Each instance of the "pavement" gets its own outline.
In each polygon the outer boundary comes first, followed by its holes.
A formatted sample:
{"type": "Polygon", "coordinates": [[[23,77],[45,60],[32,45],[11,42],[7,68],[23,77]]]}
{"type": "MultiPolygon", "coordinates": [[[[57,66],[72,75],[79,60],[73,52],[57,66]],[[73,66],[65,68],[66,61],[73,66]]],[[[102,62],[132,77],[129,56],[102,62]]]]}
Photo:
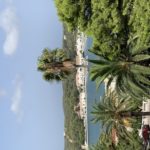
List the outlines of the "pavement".
{"type": "MultiPolygon", "coordinates": [[[[142,111],[145,112],[149,112],[150,110],[150,100],[146,100],[148,101],[143,101],[142,111]]],[[[143,116],[142,119],[142,125],[149,124],[150,126],[150,116],[143,116]]]]}

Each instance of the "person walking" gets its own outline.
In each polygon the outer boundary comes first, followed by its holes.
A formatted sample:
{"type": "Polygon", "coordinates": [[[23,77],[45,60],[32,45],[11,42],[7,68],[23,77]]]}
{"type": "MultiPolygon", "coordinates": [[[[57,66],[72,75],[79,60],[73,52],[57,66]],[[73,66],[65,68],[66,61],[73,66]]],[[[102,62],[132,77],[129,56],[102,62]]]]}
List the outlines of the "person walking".
{"type": "Polygon", "coordinates": [[[149,125],[144,125],[143,127],[142,134],[144,142],[144,150],[147,150],[148,147],[150,147],[150,129],[149,125]]]}

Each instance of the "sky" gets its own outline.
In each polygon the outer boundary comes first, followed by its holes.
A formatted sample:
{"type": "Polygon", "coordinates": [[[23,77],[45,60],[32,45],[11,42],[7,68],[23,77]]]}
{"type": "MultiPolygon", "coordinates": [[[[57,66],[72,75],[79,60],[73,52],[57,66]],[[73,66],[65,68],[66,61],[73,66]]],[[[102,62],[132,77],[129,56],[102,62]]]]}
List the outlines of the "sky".
{"type": "Polygon", "coordinates": [[[38,56],[40,56],[43,49],[47,47],[52,49],[62,47],[62,24],[59,22],[53,0],[0,0],[0,66],[1,70],[0,77],[0,123],[0,150],[64,150],[64,144],[63,134],[64,130],[64,117],[62,101],[62,96],[63,96],[61,83],[51,83],[45,82],[42,78],[42,74],[36,70],[38,56]]]}

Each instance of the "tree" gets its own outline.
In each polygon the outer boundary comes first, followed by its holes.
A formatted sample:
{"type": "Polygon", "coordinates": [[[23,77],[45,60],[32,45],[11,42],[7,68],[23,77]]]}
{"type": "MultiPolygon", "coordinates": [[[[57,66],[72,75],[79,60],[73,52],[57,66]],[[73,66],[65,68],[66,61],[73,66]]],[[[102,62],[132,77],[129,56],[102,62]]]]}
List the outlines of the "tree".
{"type": "Polygon", "coordinates": [[[144,1],[126,0],[117,0],[113,1],[109,0],[108,1],[102,0],[99,2],[95,0],[91,1],[92,7],[92,13],[90,25],[88,27],[89,33],[93,38],[93,47],[91,50],[91,52],[101,57],[99,61],[90,61],[96,64],[91,70],[91,79],[96,81],[98,85],[108,78],[108,87],[112,81],[116,80],[116,88],[119,93],[127,93],[131,95],[135,98],[140,99],[143,97],[149,97],[150,79],[150,71],[149,67],[150,63],[150,33],[149,35],[150,27],[148,24],[150,22],[150,18],[148,17],[150,13],[150,2],[145,0],[144,1]]]}
{"type": "MultiPolygon", "coordinates": [[[[124,46],[128,35],[127,34],[127,30],[126,28],[128,27],[127,16],[125,13],[124,16],[122,10],[126,9],[126,5],[123,6],[123,3],[125,3],[121,0],[117,1],[119,0],[110,1],[112,0],[103,0],[99,1],[95,0],[92,0],[92,12],[91,21],[87,32],[88,32],[89,35],[93,37],[93,50],[97,51],[103,55],[104,55],[110,58],[118,56],[119,52],[120,54],[120,49],[124,46]]],[[[127,0],[128,2],[131,0],[127,0]]]]}
{"type": "MultiPolygon", "coordinates": [[[[96,81],[97,87],[106,79],[108,79],[107,86],[108,88],[114,80],[115,84],[115,87],[118,93],[127,93],[131,95],[133,97],[137,99],[141,99],[143,97],[150,97],[149,95],[150,81],[150,67],[149,69],[150,62],[150,58],[149,47],[147,47],[136,49],[132,49],[131,45],[129,43],[126,51],[122,51],[122,53],[115,59],[117,60],[110,60],[109,58],[105,57],[99,57],[99,59],[100,60],[88,60],[94,64],[91,68],[90,72],[90,76],[91,80],[96,81]]],[[[99,54],[95,53],[96,54],[99,56],[99,54]]]]}
{"type": "Polygon", "coordinates": [[[132,150],[134,149],[141,150],[142,146],[141,140],[138,135],[138,133],[136,130],[134,131],[128,134],[130,134],[131,139],[129,139],[125,137],[120,138],[117,144],[114,144],[110,135],[108,135],[104,132],[100,133],[100,136],[96,144],[92,145],[90,149],[91,150],[132,150]]]}
{"type": "Polygon", "coordinates": [[[69,30],[77,30],[75,29],[79,28],[83,31],[84,30],[86,30],[87,26],[91,16],[91,0],[80,1],[80,0],[73,1],[67,0],[59,1],[61,0],[55,0],[55,4],[57,9],[58,15],[61,21],[65,23],[63,24],[66,24],[69,30]]]}
{"type": "Polygon", "coordinates": [[[102,0],[100,1],[94,0],[91,1],[92,9],[92,14],[90,23],[88,25],[87,31],[89,35],[93,37],[93,51],[95,51],[103,56],[107,56],[110,59],[116,59],[120,53],[120,50],[126,51],[127,47],[127,42],[132,40],[132,44],[130,45],[136,49],[143,47],[148,46],[150,42],[150,33],[149,35],[150,28],[149,24],[150,20],[150,1],[144,0],[145,1],[127,0],[102,0]]]}
{"type": "Polygon", "coordinates": [[[42,55],[38,58],[38,70],[43,72],[43,78],[48,81],[52,81],[54,80],[59,81],[65,79],[71,72],[76,66],[75,63],[75,61],[71,60],[68,58],[67,57],[64,50],[60,49],[55,49],[51,51],[46,48],[43,51],[42,55]]]}
{"type": "Polygon", "coordinates": [[[135,38],[131,45],[137,48],[144,46],[148,46],[150,42],[150,33],[149,35],[150,28],[149,24],[150,20],[150,2],[146,0],[139,1],[133,0],[103,0],[99,1],[95,0],[87,0],[83,1],[79,0],[74,1],[66,0],[54,0],[57,8],[58,15],[60,19],[70,30],[74,30],[78,29],[84,32],[89,36],[93,38],[93,50],[98,51],[101,55],[106,56],[112,59],[120,54],[120,49],[126,50],[126,47],[128,40],[135,38]]]}
{"type": "Polygon", "coordinates": [[[145,0],[139,1],[134,0],[134,1],[132,0],[132,4],[130,5],[134,6],[132,8],[132,12],[130,16],[129,23],[130,30],[131,34],[129,34],[133,37],[137,37],[136,38],[133,43],[133,46],[136,48],[143,46],[149,45],[150,41],[150,28],[149,24],[150,20],[149,14],[150,16],[150,1],[145,0]]]}
{"type": "Polygon", "coordinates": [[[131,127],[132,127],[132,123],[134,123],[136,118],[140,116],[149,115],[150,115],[150,112],[139,112],[137,109],[137,105],[134,100],[130,97],[126,95],[127,96],[120,96],[115,93],[115,92],[112,92],[108,93],[103,97],[99,103],[98,103],[94,105],[92,113],[93,117],[92,121],[95,123],[100,122],[101,125],[104,132],[108,135],[112,135],[112,131],[115,130],[116,133],[115,133],[118,138],[118,139],[127,137],[127,139],[132,139],[130,134],[128,130],[130,126],[131,127]]]}
{"type": "Polygon", "coordinates": [[[37,69],[42,72],[43,72],[43,78],[47,81],[51,81],[55,80],[56,81],[60,81],[66,79],[66,78],[75,68],[80,67],[86,67],[86,65],[76,65],[76,64],[75,60],[70,60],[72,59],[68,58],[64,50],[62,49],[58,49],[50,50],[46,48],[45,48],[42,53],[42,54],[38,59],[38,65],[37,69]]]}
{"type": "Polygon", "coordinates": [[[113,142],[112,141],[111,136],[108,135],[103,132],[104,133],[101,133],[99,138],[96,144],[92,145],[90,148],[90,150],[117,150],[114,148],[116,148],[113,142]]]}

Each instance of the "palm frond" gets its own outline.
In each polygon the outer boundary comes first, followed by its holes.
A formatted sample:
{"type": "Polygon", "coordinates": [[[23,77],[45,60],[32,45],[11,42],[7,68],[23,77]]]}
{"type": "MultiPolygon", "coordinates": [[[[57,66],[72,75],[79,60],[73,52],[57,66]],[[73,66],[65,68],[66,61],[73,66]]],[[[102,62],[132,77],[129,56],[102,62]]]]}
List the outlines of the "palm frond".
{"type": "Polygon", "coordinates": [[[147,76],[142,75],[138,74],[137,74],[135,78],[137,78],[135,79],[146,85],[147,87],[147,85],[150,86],[150,81],[147,76]]]}
{"type": "Polygon", "coordinates": [[[94,64],[101,65],[108,65],[109,63],[109,61],[103,59],[99,60],[94,60],[88,59],[88,61],[94,64]]]}
{"type": "Polygon", "coordinates": [[[149,94],[147,93],[147,89],[135,80],[135,78],[132,78],[132,81],[130,77],[128,77],[127,80],[128,85],[129,89],[133,89],[134,91],[133,95],[137,96],[138,97],[146,96],[147,97],[148,96],[149,98],[149,94]]]}
{"type": "Polygon", "coordinates": [[[146,54],[138,54],[140,55],[136,55],[132,57],[132,60],[136,62],[142,61],[145,60],[150,59],[150,55],[146,54]]]}
{"type": "Polygon", "coordinates": [[[136,73],[146,75],[150,75],[150,67],[148,67],[144,66],[135,64],[130,66],[131,72],[135,73],[136,75],[136,73]]]}
{"type": "Polygon", "coordinates": [[[133,49],[131,51],[132,55],[139,54],[144,51],[145,51],[150,48],[150,45],[146,46],[144,46],[139,48],[133,49]]]}

